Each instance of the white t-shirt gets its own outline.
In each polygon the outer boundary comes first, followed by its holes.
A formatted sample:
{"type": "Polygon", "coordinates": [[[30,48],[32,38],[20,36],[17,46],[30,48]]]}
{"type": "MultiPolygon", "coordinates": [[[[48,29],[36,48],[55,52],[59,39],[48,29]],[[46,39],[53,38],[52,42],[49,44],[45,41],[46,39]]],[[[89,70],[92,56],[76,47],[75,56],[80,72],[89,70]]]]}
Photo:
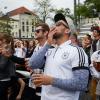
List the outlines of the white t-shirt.
{"type": "MultiPolygon", "coordinates": [[[[67,79],[69,79],[73,77],[72,67],[73,69],[73,67],[77,67],[79,64],[79,57],[77,48],[70,45],[68,45],[72,42],[70,40],[57,47],[58,48],[49,49],[47,53],[46,54],[46,61],[45,65],[44,74],[49,75],[56,78],[67,79]]],[[[71,91],[65,90],[55,87],[51,85],[44,86],[43,84],[42,89],[42,93],[41,100],[78,100],[79,96],[79,93],[81,92],[77,91],[71,91]]],[[[85,54],[86,59],[85,60],[85,64],[87,67],[88,63],[87,54],[86,56],[85,54]]]]}
{"type": "Polygon", "coordinates": [[[21,58],[25,58],[26,52],[21,48],[15,48],[15,52],[14,55],[21,58]]]}

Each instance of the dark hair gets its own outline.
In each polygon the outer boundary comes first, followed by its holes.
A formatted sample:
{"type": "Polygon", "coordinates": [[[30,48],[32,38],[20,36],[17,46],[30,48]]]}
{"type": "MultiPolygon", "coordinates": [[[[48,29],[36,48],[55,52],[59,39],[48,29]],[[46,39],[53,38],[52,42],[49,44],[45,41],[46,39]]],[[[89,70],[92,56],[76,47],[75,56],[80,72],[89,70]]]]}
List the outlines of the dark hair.
{"type": "Polygon", "coordinates": [[[92,42],[92,40],[91,35],[87,34],[86,35],[91,42],[92,42]]]}
{"type": "Polygon", "coordinates": [[[7,33],[0,33],[0,40],[6,40],[4,41],[8,44],[12,42],[13,41],[13,37],[7,33]]]}
{"type": "Polygon", "coordinates": [[[11,46],[12,51],[14,52],[14,43],[13,38],[10,34],[6,33],[0,33],[0,40],[3,41],[3,39],[6,44],[10,44],[11,46]]]}
{"type": "Polygon", "coordinates": [[[77,34],[75,33],[74,33],[69,36],[74,36],[77,41],[77,34]]]}
{"type": "Polygon", "coordinates": [[[29,41],[27,40],[23,40],[25,41],[23,41],[22,40],[24,47],[26,42],[26,48],[30,47],[29,46],[29,41]]]}
{"type": "Polygon", "coordinates": [[[50,29],[49,26],[45,23],[40,23],[35,26],[37,27],[41,26],[42,27],[44,31],[48,31],[49,33],[50,29]]]}
{"type": "Polygon", "coordinates": [[[92,26],[91,28],[91,32],[92,31],[96,30],[98,34],[99,33],[100,35],[100,30],[99,26],[92,26]]]}
{"type": "Polygon", "coordinates": [[[91,39],[91,35],[87,34],[85,35],[90,39],[91,39]]]}

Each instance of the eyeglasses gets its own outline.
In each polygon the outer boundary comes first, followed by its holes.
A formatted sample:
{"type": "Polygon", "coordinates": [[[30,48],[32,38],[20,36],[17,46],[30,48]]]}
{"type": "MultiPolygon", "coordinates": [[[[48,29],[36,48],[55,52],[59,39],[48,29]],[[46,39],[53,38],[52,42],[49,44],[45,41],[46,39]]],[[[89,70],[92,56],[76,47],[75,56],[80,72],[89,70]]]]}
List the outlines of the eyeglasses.
{"type": "Polygon", "coordinates": [[[57,22],[56,25],[57,26],[63,25],[64,26],[67,28],[68,28],[70,27],[62,22],[57,22]]]}
{"type": "Polygon", "coordinates": [[[40,33],[40,31],[44,32],[46,30],[42,29],[38,29],[34,31],[37,33],[40,33]]]}

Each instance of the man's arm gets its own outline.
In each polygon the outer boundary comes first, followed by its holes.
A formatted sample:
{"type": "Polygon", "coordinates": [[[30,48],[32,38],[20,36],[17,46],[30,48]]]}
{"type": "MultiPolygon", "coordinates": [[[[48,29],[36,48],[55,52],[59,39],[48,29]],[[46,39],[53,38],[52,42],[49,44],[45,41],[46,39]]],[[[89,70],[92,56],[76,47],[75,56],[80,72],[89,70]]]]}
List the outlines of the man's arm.
{"type": "Polygon", "coordinates": [[[15,63],[23,65],[25,64],[25,59],[24,58],[20,58],[16,56],[13,55],[8,58],[13,61],[15,63]]]}
{"type": "Polygon", "coordinates": [[[85,69],[80,69],[73,71],[73,77],[70,79],[66,79],[56,78],[46,75],[36,74],[32,75],[33,79],[33,83],[34,83],[36,87],[43,85],[51,85],[58,88],[65,90],[74,91],[87,91],[87,87],[89,78],[89,72],[87,68],[83,68],[85,69]]]}
{"type": "Polygon", "coordinates": [[[89,71],[85,69],[81,69],[79,70],[73,71],[73,78],[71,79],[64,79],[54,78],[52,84],[53,86],[66,90],[80,91],[86,91],[87,89],[87,87],[89,79],[89,71]]]}
{"type": "Polygon", "coordinates": [[[39,68],[43,67],[43,66],[45,62],[45,55],[47,51],[51,46],[47,44],[44,46],[44,47],[36,52],[35,51],[29,60],[29,66],[33,68],[34,69],[35,68],[39,68]]]}
{"type": "Polygon", "coordinates": [[[11,49],[5,50],[7,49],[3,49],[1,53],[2,53],[2,55],[8,58],[15,63],[19,64],[23,64],[24,66],[25,62],[24,58],[20,58],[16,56],[15,57],[11,51],[11,49]]]}

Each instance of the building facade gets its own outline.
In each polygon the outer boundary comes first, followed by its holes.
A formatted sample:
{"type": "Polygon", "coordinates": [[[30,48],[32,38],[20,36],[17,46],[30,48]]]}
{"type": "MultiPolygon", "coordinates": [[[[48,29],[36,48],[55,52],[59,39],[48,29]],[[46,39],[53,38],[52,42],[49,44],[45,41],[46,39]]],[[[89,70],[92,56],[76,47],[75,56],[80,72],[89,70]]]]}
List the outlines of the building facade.
{"type": "Polygon", "coordinates": [[[11,30],[11,34],[15,37],[13,38],[18,38],[22,39],[27,38],[25,39],[29,38],[33,38],[34,37],[34,33],[36,25],[36,24],[40,22],[39,17],[31,11],[30,11],[24,7],[21,7],[12,11],[8,12],[8,16],[16,21],[11,21],[10,24],[12,28],[11,30]]]}

